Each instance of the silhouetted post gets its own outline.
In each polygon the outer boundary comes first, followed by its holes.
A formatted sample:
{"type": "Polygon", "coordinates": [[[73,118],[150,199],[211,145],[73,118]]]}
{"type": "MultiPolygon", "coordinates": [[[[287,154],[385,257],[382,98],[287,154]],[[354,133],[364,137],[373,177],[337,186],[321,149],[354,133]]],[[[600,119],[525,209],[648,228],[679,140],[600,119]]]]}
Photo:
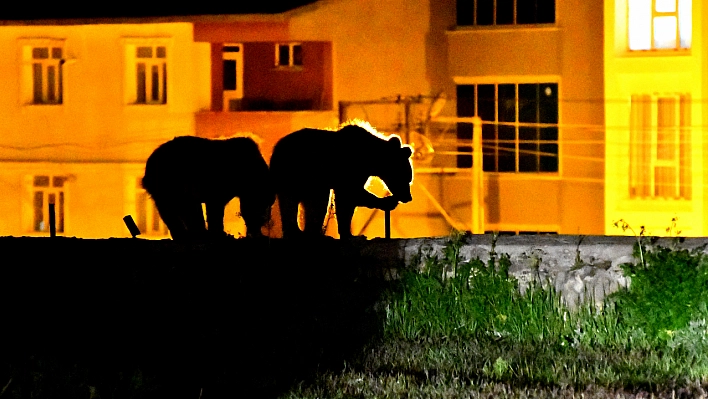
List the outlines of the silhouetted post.
{"type": "Polygon", "coordinates": [[[48,205],[49,209],[49,219],[50,237],[56,237],[56,229],[55,210],[55,206],[54,202],[50,202],[48,205]]]}
{"type": "Polygon", "coordinates": [[[340,101],[339,104],[339,121],[340,125],[346,121],[347,109],[348,105],[349,107],[349,102],[340,101]]]}
{"type": "Polygon", "coordinates": [[[126,226],[130,232],[132,236],[132,238],[134,238],[141,233],[139,229],[135,223],[131,215],[126,215],[123,219],[124,222],[126,226]]]}
{"type": "Polygon", "coordinates": [[[391,211],[389,210],[385,210],[385,238],[390,240],[391,236],[391,228],[390,230],[391,224],[391,211]]]}

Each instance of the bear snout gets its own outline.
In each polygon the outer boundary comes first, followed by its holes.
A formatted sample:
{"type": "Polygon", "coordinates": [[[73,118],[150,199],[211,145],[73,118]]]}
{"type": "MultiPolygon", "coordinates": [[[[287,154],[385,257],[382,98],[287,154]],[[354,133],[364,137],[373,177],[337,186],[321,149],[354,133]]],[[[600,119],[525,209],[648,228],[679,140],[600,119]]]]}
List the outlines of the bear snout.
{"type": "Polygon", "coordinates": [[[412,200],[412,196],[410,192],[398,198],[400,203],[407,203],[411,201],[412,200]]]}

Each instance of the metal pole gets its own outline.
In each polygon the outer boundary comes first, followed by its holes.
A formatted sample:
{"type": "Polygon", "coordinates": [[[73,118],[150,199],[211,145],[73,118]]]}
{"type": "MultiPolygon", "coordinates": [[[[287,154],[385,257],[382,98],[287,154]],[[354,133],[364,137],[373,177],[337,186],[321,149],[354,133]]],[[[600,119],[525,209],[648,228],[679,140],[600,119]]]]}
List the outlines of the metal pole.
{"type": "Polygon", "coordinates": [[[386,209],[385,214],[385,238],[390,240],[391,236],[391,211],[386,209]]]}
{"type": "Polygon", "coordinates": [[[48,204],[49,208],[49,221],[50,233],[50,237],[56,237],[56,230],[55,209],[55,205],[52,201],[48,204]]]}
{"type": "Polygon", "coordinates": [[[472,189],[472,233],[477,234],[484,234],[484,201],[483,197],[484,193],[483,176],[482,138],[482,120],[478,117],[474,117],[473,122],[473,146],[472,189]]]}
{"type": "Polygon", "coordinates": [[[407,98],[403,101],[405,101],[404,105],[405,113],[405,144],[411,144],[410,135],[410,123],[411,99],[407,98]]]}

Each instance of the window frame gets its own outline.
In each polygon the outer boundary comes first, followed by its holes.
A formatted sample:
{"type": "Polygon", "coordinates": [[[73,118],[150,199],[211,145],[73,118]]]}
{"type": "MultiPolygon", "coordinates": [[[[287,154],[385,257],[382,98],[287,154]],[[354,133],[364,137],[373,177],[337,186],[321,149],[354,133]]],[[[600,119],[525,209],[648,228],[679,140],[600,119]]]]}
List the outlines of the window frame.
{"type": "MultiPolygon", "coordinates": [[[[483,152],[483,171],[487,173],[553,175],[559,175],[561,171],[561,124],[560,120],[561,112],[561,85],[558,77],[542,77],[534,80],[518,79],[489,79],[470,81],[463,79],[455,79],[456,86],[474,86],[474,109],[471,115],[460,115],[460,105],[458,97],[457,117],[479,116],[479,85],[494,85],[494,121],[483,120],[482,130],[483,134],[482,142],[483,152]],[[521,122],[519,115],[519,89],[519,85],[535,85],[539,86],[548,85],[555,85],[556,123],[528,122],[521,122]],[[523,149],[523,144],[534,144],[539,148],[543,146],[554,145],[556,150],[552,153],[556,160],[555,168],[551,170],[542,170],[542,163],[539,157],[535,170],[522,170],[521,166],[523,149]],[[499,141],[499,126],[506,126],[514,128],[514,170],[500,170],[499,163],[499,141]],[[500,121],[499,114],[499,89],[500,85],[514,85],[515,94],[514,121],[508,122],[500,121]],[[551,128],[556,129],[556,138],[552,140],[541,140],[540,137],[532,143],[521,139],[521,130],[525,128],[534,128],[538,129],[551,128]],[[494,168],[488,168],[489,162],[488,148],[490,139],[484,137],[485,133],[489,135],[489,126],[494,126],[494,147],[495,151],[492,158],[494,162],[494,168]]],[[[469,168],[473,166],[461,161],[461,157],[468,157],[471,164],[471,155],[458,155],[457,168],[469,168]]],[[[458,152],[471,151],[471,140],[468,145],[458,144],[458,152]]],[[[458,142],[460,139],[460,133],[458,129],[458,142]]],[[[537,119],[539,117],[537,108],[537,119]]],[[[472,126],[467,129],[471,131],[472,126]]]]}
{"type": "MultiPolygon", "coordinates": [[[[499,15],[497,4],[502,0],[487,0],[492,2],[491,7],[492,18],[491,23],[480,23],[479,16],[479,3],[486,0],[456,0],[456,26],[461,27],[488,28],[491,27],[506,27],[513,26],[524,27],[540,25],[543,26],[555,25],[557,22],[557,0],[547,0],[553,2],[553,20],[549,22],[518,22],[519,10],[519,2],[529,0],[503,0],[512,4],[512,9],[511,22],[498,23],[499,15]],[[466,21],[460,17],[461,9],[467,12],[468,17],[471,23],[461,23],[466,21]],[[462,8],[461,4],[466,4],[462,8]]],[[[538,2],[543,0],[533,0],[538,8],[538,2]]]]}
{"type": "Polygon", "coordinates": [[[636,94],[631,96],[630,103],[629,171],[627,192],[630,200],[657,200],[688,201],[692,199],[693,190],[691,156],[691,96],[687,93],[669,93],[655,94],[636,94]],[[674,196],[667,196],[658,192],[657,168],[674,168],[673,188],[674,196]],[[670,99],[676,101],[673,105],[674,109],[675,121],[674,125],[659,126],[659,101],[670,99]],[[673,159],[661,159],[659,147],[659,139],[662,129],[673,134],[673,159]],[[635,104],[643,105],[641,109],[632,107],[635,104]],[[645,138],[649,138],[649,144],[644,144],[645,138]],[[648,130],[646,124],[647,120],[649,124],[648,130]]]}
{"type": "Polygon", "coordinates": [[[626,48],[629,53],[656,52],[660,52],[664,54],[668,52],[676,52],[685,53],[690,51],[693,45],[693,0],[675,0],[675,11],[668,12],[662,11],[656,11],[656,6],[657,0],[625,0],[626,12],[625,19],[626,25],[626,48]],[[647,1],[651,3],[648,24],[649,28],[648,35],[649,48],[632,48],[632,5],[633,1],[647,1]],[[676,20],[676,43],[674,47],[656,47],[655,24],[655,18],[674,17],[676,20]],[[688,30],[688,38],[684,38],[689,42],[685,47],[682,43],[682,27],[680,15],[686,8],[690,11],[687,19],[690,23],[688,30]],[[682,1],[686,3],[681,4],[682,1]]]}
{"type": "Polygon", "coordinates": [[[304,62],[302,42],[290,42],[286,43],[282,42],[277,42],[274,47],[275,51],[275,57],[274,64],[275,68],[279,69],[283,69],[298,70],[303,68],[304,62]],[[288,50],[288,64],[281,64],[281,48],[287,46],[288,50]],[[295,63],[296,59],[295,55],[295,49],[296,47],[300,48],[299,63],[295,63]]]}
{"type": "Polygon", "coordinates": [[[135,189],[133,197],[135,201],[134,208],[135,221],[136,225],[140,230],[140,235],[144,237],[151,238],[161,239],[170,237],[169,230],[160,216],[154,201],[142,186],[141,182],[142,178],[138,178],[134,180],[135,184],[135,189]],[[158,227],[155,228],[156,223],[158,227]]]}
{"type": "Polygon", "coordinates": [[[139,106],[154,107],[167,106],[170,102],[172,66],[173,39],[168,37],[153,37],[149,38],[123,38],[124,56],[124,104],[132,106],[139,106]],[[149,60],[145,68],[145,99],[143,102],[139,93],[138,68],[139,60],[149,60]],[[154,89],[150,72],[156,65],[158,69],[158,100],[150,99],[150,92],[154,89]],[[138,57],[138,48],[147,47],[152,48],[152,57],[138,57]],[[164,47],[165,57],[158,57],[157,48],[164,47]],[[159,65],[163,67],[160,71],[159,65]]]}
{"type": "Polygon", "coordinates": [[[59,107],[65,103],[66,76],[65,72],[66,58],[66,39],[60,38],[22,38],[18,40],[19,56],[21,68],[20,73],[20,102],[26,106],[50,106],[59,107]],[[38,58],[34,57],[36,49],[47,48],[47,57],[38,58]],[[37,65],[40,65],[41,71],[40,80],[42,87],[38,90],[36,85],[37,81],[37,65]],[[53,90],[49,90],[49,81],[53,74],[54,79],[53,90]],[[57,58],[54,53],[54,49],[59,49],[61,53],[57,58]],[[38,101],[38,93],[40,98],[38,101]]]}
{"type": "Polygon", "coordinates": [[[49,218],[49,199],[51,195],[55,195],[55,213],[56,231],[57,235],[64,235],[67,231],[68,187],[71,180],[71,176],[65,174],[45,173],[37,173],[25,176],[25,185],[27,193],[28,209],[27,213],[28,217],[25,231],[32,235],[42,236],[50,233],[49,218]],[[38,213],[36,198],[40,192],[42,197],[41,212],[41,220],[39,223],[44,223],[44,227],[38,228],[38,213]],[[43,186],[37,185],[37,178],[46,177],[48,181],[48,186],[43,186]],[[55,179],[62,181],[60,186],[55,186],[55,179]]]}
{"type": "MultiPolygon", "coordinates": [[[[243,55],[244,47],[242,43],[223,43],[221,53],[221,60],[222,64],[229,62],[234,62],[235,68],[235,76],[233,76],[235,89],[228,89],[222,84],[222,92],[223,100],[222,111],[236,111],[240,110],[244,94],[243,93],[244,56],[243,55]],[[225,50],[229,48],[238,50],[225,50]]],[[[222,69],[222,82],[226,79],[227,73],[225,66],[222,69]]]]}

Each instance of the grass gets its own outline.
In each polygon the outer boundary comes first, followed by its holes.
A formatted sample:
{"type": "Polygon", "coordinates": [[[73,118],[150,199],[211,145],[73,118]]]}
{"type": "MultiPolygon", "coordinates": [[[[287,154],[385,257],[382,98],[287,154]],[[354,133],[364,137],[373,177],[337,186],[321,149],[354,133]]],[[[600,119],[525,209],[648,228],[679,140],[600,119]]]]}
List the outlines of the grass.
{"type": "Polygon", "coordinates": [[[383,336],[373,342],[339,372],[319,374],[313,382],[301,385],[284,396],[288,398],[415,397],[455,398],[460,397],[576,397],[580,394],[595,397],[624,397],[644,392],[661,397],[705,397],[708,380],[708,332],[706,303],[708,299],[708,264],[703,254],[697,251],[657,248],[651,251],[638,247],[641,258],[637,265],[625,265],[625,273],[632,278],[631,288],[609,295],[601,309],[590,303],[574,311],[567,310],[554,290],[534,285],[521,296],[515,279],[508,274],[509,258],[494,255],[487,264],[477,260],[463,263],[458,255],[462,237],[453,234],[441,258],[425,257],[423,270],[405,272],[399,284],[386,294],[383,336]]]}

